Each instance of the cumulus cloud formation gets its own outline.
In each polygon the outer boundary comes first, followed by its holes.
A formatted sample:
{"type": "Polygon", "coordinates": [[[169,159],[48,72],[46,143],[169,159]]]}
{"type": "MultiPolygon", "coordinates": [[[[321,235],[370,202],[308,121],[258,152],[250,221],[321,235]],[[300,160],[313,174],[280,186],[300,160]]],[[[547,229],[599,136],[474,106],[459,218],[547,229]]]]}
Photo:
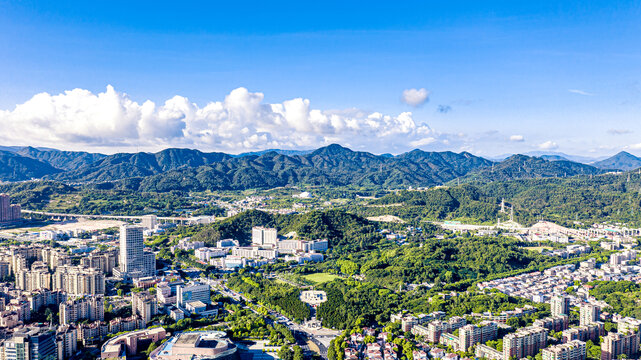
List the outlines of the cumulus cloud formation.
{"type": "MultiPolygon", "coordinates": [[[[107,86],[106,91],[96,94],[79,88],[56,95],[40,93],[11,110],[0,111],[0,142],[6,144],[29,144],[57,147],[81,146],[88,149],[110,147],[123,149],[135,147],[154,149],[171,146],[197,147],[202,149],[235,152],[268,148],[312,148],[337,142],[355,148],[366,146],[371,149],[390,151],[400,144],[413,143],[417,145],[430,144],[439,139],[425,123],[417,123],[410,112],[391,115],[354,109],[337,111],[314,109],[308,99],[297,98],[273,104],[263,103],[264,95],[241,87],[230,92],[223,100],[210,102],[201,107],[182,96],[175,96],[160,105],[148,100],[142,103],[135,102],[126,94],[107,86]]],[[[417,91],[418,95],[410,95],[414,104],[427,100],[427,92],[423,89],[417,91]]]]}
{"type": "Polygon", "coordinates": [[[548,141],[541,143],[538,147],[543,150],[549,150],[556,149],[558,148],[558,144],[555,142],[551,141],[548,141]]]}
{"type": "Polygon", "coordinates": [[[424,88],[416,89],[407,89],[403,91],[402,96],[402,101],[410,106],[417,107],[426,103],[429,99],[430,92],[424,88]]]}
{"type": "Polygon", "coordinates": [[[509,139],[514,142],[523,142],[525,140],[523,135],[511,135],[509,139]]]}

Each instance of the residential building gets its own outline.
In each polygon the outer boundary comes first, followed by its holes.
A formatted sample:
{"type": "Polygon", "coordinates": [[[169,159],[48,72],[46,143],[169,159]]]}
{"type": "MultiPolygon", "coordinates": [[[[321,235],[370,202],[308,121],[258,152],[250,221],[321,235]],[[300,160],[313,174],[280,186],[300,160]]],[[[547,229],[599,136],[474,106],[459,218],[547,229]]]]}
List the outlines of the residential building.
{"type": "Polygon", "coordinates": [[[155,215],[143,215],[141,219],[141,224],[140,224],[143,228],[151,230],[155,230],[157,226],[157,216],[155,215]]]}
{"type": "Polygon", "coordinates": [[[76,326],[72,325],[63,325],[58,327],[56,332],[57,354],[57,359],[60,360],[70,359],[77,351],[77,345],[78,339],[76,326]]]}
{"type": "Polygon", "coordinates": [[[564,315],[559,315],[557,316],[553,316],[535,320],[532,326],[538,327],[547,328],[545,329],[556,331],[554,332],[559,332],[567,329],[569,325],[569,320],[568,316],[564,315]]]}
{"type": "Polygon", "coordinates": [[[53,290],[60,290],[64,291],[70,296],[76,295],[80,296],[85,295],[97,295],[105,293],[105,275],[99,270],[94,268],[90,268],[82,265],[78,266],[64,265],[56,268],[56,271],[53,275],[53,279],[52,284],[53,290]]]}
{"type": "Polygon", "coordinates": [[[580,315],[579,319],[580,321],[580,325],[586,325],[600,321],[600,313],[601,311],[600,306],[588,303],[580,304],[580,315]]]}
{"type": "Polygon", "coordinates": [[[551,308],[551,312],[552,316],[557,316],[564,315],[569,316],[570,312],[570,297],[566,296],[553,296],[550,302],[551,308]]]}
{"type": "Polygon", "coordinates": [[[104,321],[104,298],[101,294],[94,296],[88,296],[72,300],[67,300],[59,305],[59,321],[61,325],[66,325],[73,324],[81,320],[98,321],[104,321]]]}
{"type": "Polygon", "coordinates": [[[586,343],[578,340],[574,340],[563,344],[556,345],[541,350],[542,360],[586,360],[587,356],[586,347],[586,343]]]}
{"type": "Polygon", "coordinates": [[[148,292],[150,291],[143,291],[141,292],[132,292],[132,314],[135,316],[139,316],[143,320],[145,324],[149,323],[153,317],[158,314],[158,307],[156,297],[148,292]]]}
{"type": "Polygon", "coordinates": [[[480,343],[485,343],[488,341],[496,339],[498,331],[498,327],[496,323],[492,322],[485,322],[479,325],[465,325],[459,329],[459,349],[462,351],[467,351],[474,345],[480,343]]]}
{"type": "Polygon", "coordinates": [[[547,329],[536,327],[527,327],[518,330],[514,333],[506,335],[503,339],[503,359],[509,359],[513,357],[519,359],[529,356],[534,356],[543,348],[547,345],[547,329]]]}
{"type": "Polygon", "coordinates": [[[618,359],[621,355],[625,355],[628,358],[634,358],[639,352],[639,333],[632,332],[625,334],[609,332],[607,336],[604,337],[601,343],[601,360],[613,360],[618,359]]]}

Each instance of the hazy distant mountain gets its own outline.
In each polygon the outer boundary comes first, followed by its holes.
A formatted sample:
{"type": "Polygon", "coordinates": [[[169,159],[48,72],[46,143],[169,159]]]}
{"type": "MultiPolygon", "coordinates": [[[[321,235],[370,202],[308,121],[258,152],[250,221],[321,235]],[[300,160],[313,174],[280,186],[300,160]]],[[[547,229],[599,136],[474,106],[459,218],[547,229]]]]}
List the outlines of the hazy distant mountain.
{"type": "Polygon", "coordinates": [[[46,163],[27,157],[22,156],[14,152],[4,151],[0,151],[0,181],[18,181],[29,180],[35,178],[42,178],[43,176],[55,174],[61,171],[46,163]]]}
{"type": "Polygon", "coordinates": [[[274,152],[278,154],[291,156],[294,155],[304,155],[313,152],[313,150],[291,150],[273,149],[269,149],[267,150],[258,151],[252,152],[247,152],[236,155],[232,155],[230,156],[237,157],[241,157],[255,155],[259,156],[270,152],[274,152]]]}
{"type": "Polygon", "coordinates": [[[641,158],[624,151],[622,151],[617,154],[613,156],[603,160],[595,162],[591,165],[601,169],[616,170],[620,170],[627,171],[636,169],[641,168],[641,158]]]}
{"type": "Polygon", "coordinates": [[[514,155],[498,163],[491,167],[487,167],[471,172],[459,181],[479,181],[484,182],[534,178],[561,177],[581,175],[593,175],[603,173],[604,170],[588,165],[565,160],[560,160],[552,161],[543,159],[539,157],[532,157],[524,155],[514,155]]]}

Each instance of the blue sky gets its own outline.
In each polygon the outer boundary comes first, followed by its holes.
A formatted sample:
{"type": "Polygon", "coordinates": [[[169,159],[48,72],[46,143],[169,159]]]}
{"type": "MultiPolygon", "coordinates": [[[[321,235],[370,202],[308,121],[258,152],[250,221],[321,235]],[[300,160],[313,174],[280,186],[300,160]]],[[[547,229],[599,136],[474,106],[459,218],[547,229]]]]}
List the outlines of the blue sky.
{"type": "Polygon", "coordinates": [[[543,150],[595,156],[626,150],[641,155],[641,4],[633,1],[490,1],[316,2],[247,2],[240,3],[139,1],[79,2],[0,1],[0,112],[0,124],[8,130],[0,140],[5,145],[38,145],[109,152],[177,146],[234,152],[276,147],[311,148],[334,142],[377,153],[406,151],[410,149],[468,151],[482,155],[543,150]],[[415,107],[402,101],[404,89],[425,89],[429,96],[415,107]],[[154,109],[144,112],[144,102],[153,102],[154,109]],[[303,99],[285,106],[285,101],[303,99]]]}

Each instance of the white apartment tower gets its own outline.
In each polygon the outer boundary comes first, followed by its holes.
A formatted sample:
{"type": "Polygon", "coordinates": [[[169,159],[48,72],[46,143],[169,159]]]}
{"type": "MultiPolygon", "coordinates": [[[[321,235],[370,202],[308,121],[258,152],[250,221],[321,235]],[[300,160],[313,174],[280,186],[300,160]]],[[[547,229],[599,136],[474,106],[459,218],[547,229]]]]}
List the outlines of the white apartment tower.
{"type": "Polygon", "coordinates": [[[564,315],[569,316],[570,312],[570,298],[566,296],[556,296],[551,299],[551,310],[552,316],[557,316],[564,315]]]}
{"type": "Polygon", "coordinates": [[[596,305],[592,304],[580,304],[580,325],[588,325],[600,321],[600,307],[596,305]]]}

